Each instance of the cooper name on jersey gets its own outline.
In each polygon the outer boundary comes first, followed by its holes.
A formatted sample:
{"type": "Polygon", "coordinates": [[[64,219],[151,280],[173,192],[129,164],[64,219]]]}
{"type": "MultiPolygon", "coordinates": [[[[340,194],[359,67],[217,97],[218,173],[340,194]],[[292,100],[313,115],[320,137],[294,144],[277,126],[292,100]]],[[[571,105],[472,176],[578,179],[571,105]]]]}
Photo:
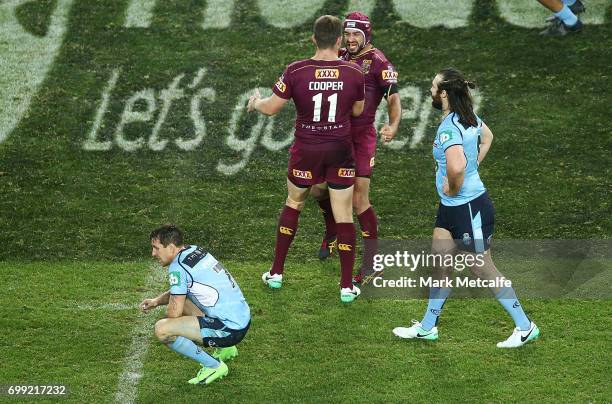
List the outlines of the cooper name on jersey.
{"type": "Polygon", "coordinates": [[[309,90],[321,91],[325,91],[329,90],[334,91],[343,91],[343,81],[316,81],[314,82],[309,82],[309,90]]]}

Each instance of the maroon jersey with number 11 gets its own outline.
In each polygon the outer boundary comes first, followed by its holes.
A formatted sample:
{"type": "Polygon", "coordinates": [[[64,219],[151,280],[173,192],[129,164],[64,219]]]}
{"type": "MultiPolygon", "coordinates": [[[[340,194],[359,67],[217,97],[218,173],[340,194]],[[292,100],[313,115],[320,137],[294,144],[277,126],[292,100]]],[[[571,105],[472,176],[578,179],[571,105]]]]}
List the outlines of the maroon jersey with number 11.
{"type": "Polygon", "coordinates": [[[357,101],[365,100],[365,86],[364,77],[360,69],[356,64],[340,60],[327,61],[308,59],[295,62],[289,65],[273,87],[273,92],[278,96],[284,99],[293,99],[297,112],[295,127],[295,145],[322,145],[332,142],[343,142],[351,139],[351,113],[353,104],[357,101]]]}

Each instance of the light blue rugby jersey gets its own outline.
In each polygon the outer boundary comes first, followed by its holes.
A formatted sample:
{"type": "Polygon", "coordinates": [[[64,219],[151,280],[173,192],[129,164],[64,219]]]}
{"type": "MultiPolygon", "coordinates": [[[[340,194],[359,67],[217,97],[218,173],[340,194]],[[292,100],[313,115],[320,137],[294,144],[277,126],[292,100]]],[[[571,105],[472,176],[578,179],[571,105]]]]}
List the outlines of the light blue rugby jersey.
{"type": "Polygon", "coordinates": [[[221,263],[199,246],[186,246],[175,258],[168,268],[170,288],[170,293],[174,295],[185,295],[190,300],[208,316],[219,319],[231,329],[243,329],[250,322],[250,309],[237,283],[221,263]]]}
{"type": "Polygon", "coordinates": [[[478,171],[478,158],[482,121],[478,116],[477,119],[478,126],[465,129],[462,124],[458,122],[459,116],[452,111],[445,118],[439,126],[437,132],[433,145],[433,156],[437,164],[436,175],[436,187],[442,204],[448,206],[456,206],[466,204],[486,192],[484,185],[479,176],[478,171]],[[448,196],[443,193],[443,177],[447,177],[445,151],[450,147],[455,145],[462,145],[467,162],[463,184],[458,194],[454,196],[448,196]]]}

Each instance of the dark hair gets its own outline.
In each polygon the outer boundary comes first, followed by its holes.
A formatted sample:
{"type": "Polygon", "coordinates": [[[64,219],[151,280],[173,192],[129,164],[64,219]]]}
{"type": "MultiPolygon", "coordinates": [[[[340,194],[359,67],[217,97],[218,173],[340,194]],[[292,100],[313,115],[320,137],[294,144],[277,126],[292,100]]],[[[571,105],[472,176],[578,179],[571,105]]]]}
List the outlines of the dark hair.
{"type": "Polygon", "coordinates": [[[169,244],[173,244],[176,246],[182,246],[184,234],[180,228],[173,224],[165,224],[153,230],[150,234],[150,241],[157,240],[166,248],[169,244]]]}
{"type": "Polygon", "coordinates": [[[438,92],[445,90],[448,95],[449,109],[459,116],[459,122],[466,128],[470,126],[477,127],[477,121],[476,116],[473,110],[473,103],[469,89],[477,88],[474,82],[465,79],[463,73],[453,68],[445,68],[438,73],[442,78],[438,85],[438,92]]]}
{"type": "Polygon", "coordinates": [[[342,36],[342,23],[340,19],[334,16],[328,15],[323,15],[316,20],[313,27],[314,37],[318,49],[326,49],[333,48],[338,38],[342,36]]]}

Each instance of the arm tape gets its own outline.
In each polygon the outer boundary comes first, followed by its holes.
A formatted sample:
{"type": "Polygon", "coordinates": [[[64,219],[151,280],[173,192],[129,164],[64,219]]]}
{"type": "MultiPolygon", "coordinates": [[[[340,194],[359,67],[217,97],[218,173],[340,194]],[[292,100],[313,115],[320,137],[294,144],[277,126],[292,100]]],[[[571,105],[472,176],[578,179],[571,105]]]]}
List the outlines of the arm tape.
{"type": "Polygon", "coordinates": [[[385,86],[383,89],[384,93],[385,100],[386,99],[391,95],[397,93],[398,93],[398,88],[396,83],[385,86]]]}

